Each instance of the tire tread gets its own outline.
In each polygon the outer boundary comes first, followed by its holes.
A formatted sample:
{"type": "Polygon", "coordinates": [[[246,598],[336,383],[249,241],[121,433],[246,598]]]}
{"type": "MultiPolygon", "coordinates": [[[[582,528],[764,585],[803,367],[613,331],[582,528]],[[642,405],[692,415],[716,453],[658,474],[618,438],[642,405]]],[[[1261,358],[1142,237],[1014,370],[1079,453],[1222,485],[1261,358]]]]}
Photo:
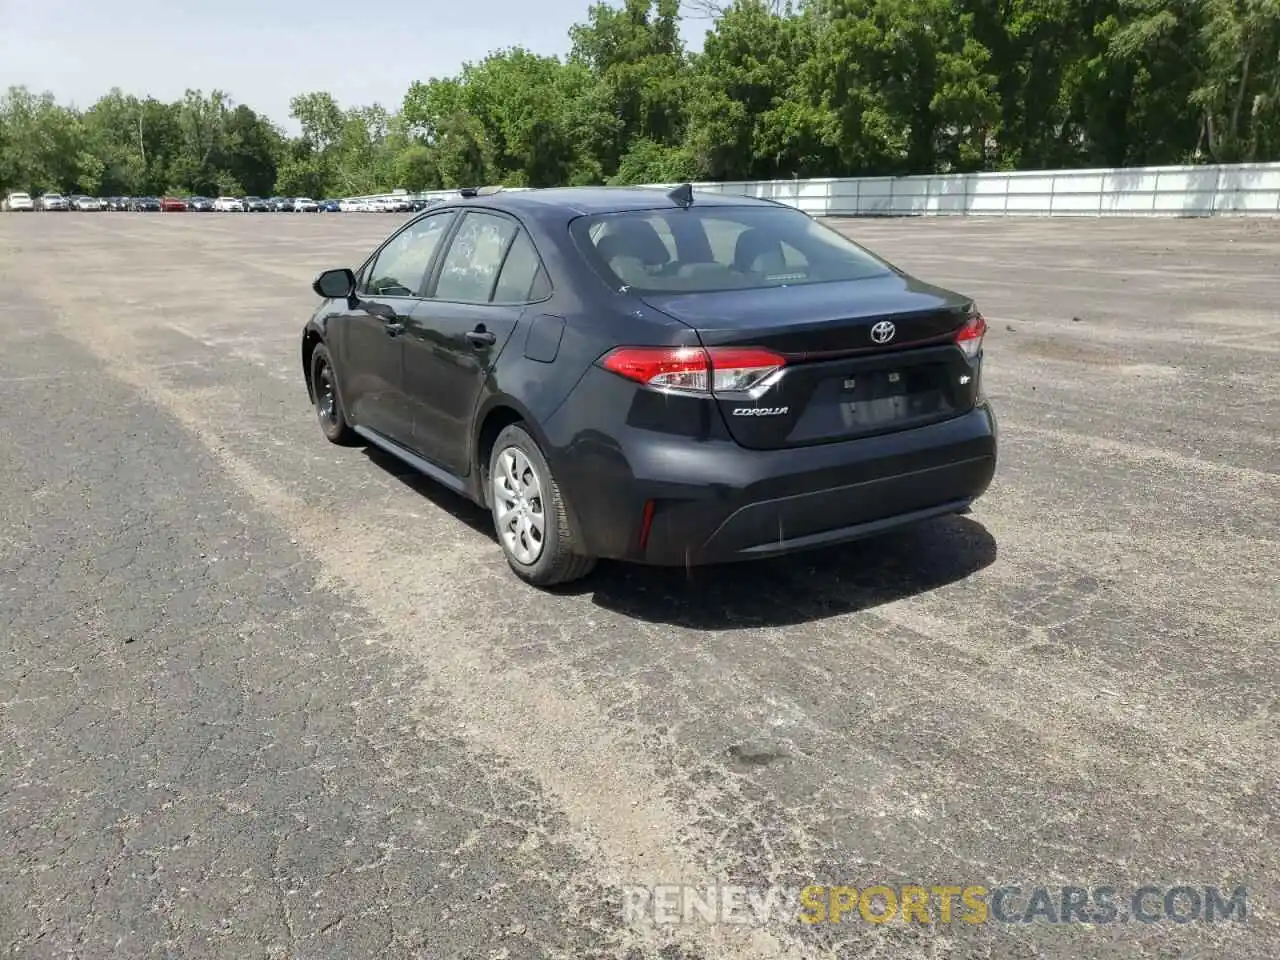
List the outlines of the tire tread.
{"type": "MultiPolygon", "coordinates": [[[[346,417],[345,407],[340,393],[337,388],[335,371],[335,399],[339,420],[336,430],[330,430],[316,412],[323,435],[332,443],[342,446],[350,446],[359,442],[359,437],[352,429],[346,417]]],[[[333,372],[333,358],[322,341],[314,347],[310,360],[313,396],[316,389],[316,376],[319,360],[323,359],[333,372]]],[[[313,412],[316,406],[313,399],[313,412]]]]}

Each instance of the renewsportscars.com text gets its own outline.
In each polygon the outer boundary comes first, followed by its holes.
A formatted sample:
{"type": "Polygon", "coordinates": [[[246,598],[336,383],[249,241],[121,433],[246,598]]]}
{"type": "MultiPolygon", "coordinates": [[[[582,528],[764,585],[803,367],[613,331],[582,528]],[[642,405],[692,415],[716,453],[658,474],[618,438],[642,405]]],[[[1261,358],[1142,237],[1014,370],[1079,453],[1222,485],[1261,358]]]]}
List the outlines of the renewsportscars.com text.
{"type": "Polygon", "coordinates": [[[1144,886],[1126,889],[1111,886],[936,885],[808,886],[804,888],[665,885],[623,888],[623,922],[651,921],[660,924],[704,923],[761,925],[780,921],[808,924],[870,923],[969,924],[1022,924],[1209,923],[1227,921],[1242,922],[1247,919],[1247,889],[1243,886],[1228,888],[1206,885],[1144,886]]]}

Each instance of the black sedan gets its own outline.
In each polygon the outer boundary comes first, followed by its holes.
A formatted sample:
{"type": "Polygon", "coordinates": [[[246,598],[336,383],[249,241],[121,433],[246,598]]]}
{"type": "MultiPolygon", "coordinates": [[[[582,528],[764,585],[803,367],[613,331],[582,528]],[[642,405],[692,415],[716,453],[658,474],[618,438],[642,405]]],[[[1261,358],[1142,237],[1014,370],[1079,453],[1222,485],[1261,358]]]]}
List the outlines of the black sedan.
{"type": "Polygon", "coordinates": [[[159,198],[153,197],[133,198],[130,203],[130,210],[137,212],[160,212],[162,208],[159,198]]]}
{"type": "Polygon", "coordinates": [[[915,279],[800,211],[770,201],[695,192],[685,185],[669,192],[646,188],[468,191],[409,220],[356,269],[328,269],[312,285],[323,301],[303,330],[301,353],[306,386],[327,439],[339,443],[363,441],[384,449],[442,484],[490,509],[499,541],[513,570],[528,582],[544,587],[584,576],[599,558],[678,566],[765,557],[846,541],[965,509],[988,488],[996,465],[996,422],[980,386],[985,321],[969,298],[915,279]]]}

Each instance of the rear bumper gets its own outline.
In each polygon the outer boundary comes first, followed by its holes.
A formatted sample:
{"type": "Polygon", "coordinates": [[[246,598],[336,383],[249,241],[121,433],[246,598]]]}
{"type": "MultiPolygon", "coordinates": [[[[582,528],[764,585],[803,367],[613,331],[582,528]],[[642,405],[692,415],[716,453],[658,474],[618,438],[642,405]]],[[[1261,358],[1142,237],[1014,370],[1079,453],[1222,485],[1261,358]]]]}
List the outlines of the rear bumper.
{"type": "Polygon", "coordinates": [[[614,442],[571,446],[561,464],[554,464],[584,546],[595,556],[659,565],[683,566],[738,561],[785,554],[858,539],[930,518],[961,511],[985,492],[993,477],[997,458],[997,425],[991,408],[984,402],[960,417],[910,430],[844,442],[777,451],[747,450],[728,440],[695,441],[642,430],[625,430],[614,442]]]}

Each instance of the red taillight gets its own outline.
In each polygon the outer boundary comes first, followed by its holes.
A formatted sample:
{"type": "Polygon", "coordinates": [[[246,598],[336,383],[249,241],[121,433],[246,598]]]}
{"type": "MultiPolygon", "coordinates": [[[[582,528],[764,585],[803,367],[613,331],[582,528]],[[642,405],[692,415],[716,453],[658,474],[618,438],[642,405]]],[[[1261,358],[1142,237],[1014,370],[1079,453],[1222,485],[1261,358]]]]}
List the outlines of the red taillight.
{"type": "Polygon", "coordinates": [[[785,365],[785,358],[771,351],[750,347],[714,347],[705,349],[696,347],[622,347],[612,351],[602,359],[601,366],[614,373],[650,387],[693,394],[748,392],[785,365]]]}
{"type": "Polygon", "coordinates": [[[967,358],[971,360],[976,358],[981,352],[983,339],[987,329],[986,321],[980,313],[975,310],[969,316],[966,322],[955,335],[955,341],[967,358]]]}

